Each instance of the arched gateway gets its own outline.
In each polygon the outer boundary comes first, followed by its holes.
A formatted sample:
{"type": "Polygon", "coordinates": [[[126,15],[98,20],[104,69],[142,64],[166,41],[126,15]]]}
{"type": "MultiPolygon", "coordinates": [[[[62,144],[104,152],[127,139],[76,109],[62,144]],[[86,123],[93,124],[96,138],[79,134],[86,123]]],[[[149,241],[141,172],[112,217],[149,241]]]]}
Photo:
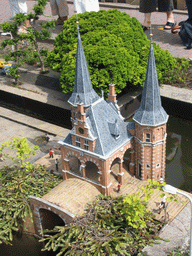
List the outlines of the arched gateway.
{"type": "Polygon", "coordinates": [[[30,196],[29,195],[30,204],[33,214],[33,219],[35,231],[36,234],[42,235],[43,230],[46,229],[53,229],[56,225],[62,226],[72,221],[72,220],[75,216],[63,208],[56,205],[48,201],[38,197],[30,196]]]}
{"type": "Polygon", "coordinates": [[[109,85],[108,101],[105,101],[103,96],[99,97],[92,86],[86,60],[81,41],[80,35],[78,33],[77,59],[76,65],[74,91],[68,101],[71,106],[71,113],[72,129],[66,138],[59,142],[61,146],[63,165],[64,180],[74,177],[77,177],[93,184],[98,188],[101,193],[109,195],[112,191],[112,185],[115,179],[122,184],[124,179],[123,163],[127,165],[127,171],[143,180],[149,178],[157,180],[160,175],[164,177],[165,159],[165,150],[166,124],[168,117],[161,105],[159,89],[152,44],[150,49],[149,60],[144,88],[142,96],[141,106],[134,116],[134,122],[125,122],[121,115],[117,104],[114,84],[109,85]],[[69,154],[77,157],[80,165],[77,173],[76,169],[71,168],[71,161],[69,158],[69,154]]]}
{"type": "Polygon", "coordinates": [[[142,95],[141,106],[136,112],[133,118],[133,122],[125,122],[121,115],[117,104],[114,84],[109,85],[108,101],[105,101],[103,96],[100,97],[93,89],[79,33],[78,34],[77,55],[75,77],[74,91],[68,101],[71,106],[71,113],[72,129],[64,140],[59,141],[61,148],[63,175],[63,181],[56,187],[42,198],[30,197],[30,202],[33,214],[36,232],[41,233],[44,227],[51,228],[58,223],[69,223],[74,217],[82,214],[84,210],[85,205],[93,200],[100,193],[109,195],[112,191],[113,178],[122,184],[124,180],[124,173],[123,164],[127,165],[127,170],[133,175],[143,180],[150,178],[154,180],[165,177],[166,124],[168,120],[168,116],[161,105],[160,95],[152,43],[151,44],[145,82],[142,95]],[[50,227],[47,222],[54,218],[55,220],[50,227]]]}

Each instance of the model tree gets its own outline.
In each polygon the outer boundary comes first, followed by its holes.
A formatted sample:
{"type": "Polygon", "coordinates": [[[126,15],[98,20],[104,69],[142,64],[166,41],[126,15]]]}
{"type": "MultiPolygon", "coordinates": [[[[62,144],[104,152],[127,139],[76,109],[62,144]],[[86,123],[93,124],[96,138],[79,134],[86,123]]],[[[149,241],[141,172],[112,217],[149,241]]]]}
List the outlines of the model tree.
{"type": "Polygon", "coordinates": [[[25,137],[19,138],[15,137],[11,141],[2,143],[0,146],[0,155],[2,152],[5,162],[8,158],[12,162],[8,165],[4,165],[4,167],[0,169],[0,244],[2,243],[11,244],[13,238],[13,234],[17,234],[18,232],[22,232],[25,219],[25,217],[29,215],[32,219],[32,215],[28,199],[29,195],[38,196],[42,196],[48,192],[60,182],[59,179],[49,172],[47,170],[45,166],[32,164],[29,161],[30,157],[34,156],[36,152],[39,148],[38,146],[30,147],[25,137]]]}
{"type": "Polygon", "coordinates": [[[47,50],[39,50],[37,41],[38,39],[42,40],[46,40],[50,38],[51,34],[51,30],[55,25],[55,21],[47,21],[45,24],[41,23],[41,30],[37,29],[31,21],[31,26],[27,28],[25,33],[18,34],[18,28],[22,25],[25,20],[38,20],[39,15],[43,15],[45,7],[47,3],[47,0],[38,0],[37,4],[35,4],[33,8],[33,13],[26,15],[22,14],[24,13],[19,13],[13,18],[13,22],[5,22],[1,24],[3,31],[11,33],[12,37],[13,38],[4,40],[1,46],[2,50],[3,49],[8,46],[14,46],[14,50],[5,56],[5,61],[14,61],[14,66],[9,69],[9,75],[15,79],[15,84],[18,84],[18,79],[20,76],[18,72],[19,67],[24,64],[26,56],[30,55],[33,58],[38,58],[41,66],[41,73],[45,73],[46,71],[44,63],[43,55],[46,55],[47,50]],[[23,50],[21,42],[25,42],[28,46],[26,50],[23,50]]]}

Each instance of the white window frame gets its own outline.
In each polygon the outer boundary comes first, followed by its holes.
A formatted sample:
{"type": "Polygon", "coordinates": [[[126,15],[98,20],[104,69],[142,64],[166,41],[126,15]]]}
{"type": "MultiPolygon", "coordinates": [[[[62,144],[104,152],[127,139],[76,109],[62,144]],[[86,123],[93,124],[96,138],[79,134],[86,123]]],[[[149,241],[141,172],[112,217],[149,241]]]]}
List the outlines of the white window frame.
{"type": "Polygon", "coordinates": [[[89,150],[89,143],[87,139],[85,139],[84,142],[84,148],[85,150],[89,150]]]}
{"type": "Polygon", "coordinates": [[[151,142],[151,134],[150,133],[146,133],[146,142],[151,142]]]}
{"type": "Polygon", "coordinates": [[[79,147],[81,146],[80,137],[77,137],[76,135],[76,146],[79,147]]]}

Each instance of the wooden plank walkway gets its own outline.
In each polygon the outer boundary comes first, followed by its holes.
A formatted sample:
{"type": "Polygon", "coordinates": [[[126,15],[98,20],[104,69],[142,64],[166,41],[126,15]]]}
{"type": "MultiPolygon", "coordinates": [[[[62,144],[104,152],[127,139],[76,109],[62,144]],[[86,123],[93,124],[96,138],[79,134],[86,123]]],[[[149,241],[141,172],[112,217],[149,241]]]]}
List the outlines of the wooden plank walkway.
{"type": "MultiPolygon", "coordinates": [[[[185,206],[188,202],[188,198],[187,200],[186,197],[179,195],[177,197],[177,202],[173,201],[170,201],[166,204],[167,208],[167,212],[166,217],[163,209],[160,213],[161,214],[157,214],[158,206],[162,200],[162,198],[160,195],[164,194],[163,193],[162,191],[154,189],[154,191],[148,203],[148,209],[155,215],[155,219],[162,222],[166,219],[164,218],[167,217],[167,220],[171,222],[180,212],[185,206]]],[[[123,195],[129,194],[133,194],[140,190],[139,188],[148,184],[148,181],[144,181],[140,180],[133,176],[129,174],[127,170],[123,167],[124,175],[124,183],[122,187],[121,186],[121,190],[120,194],[125,194],[123,195]]],[[[117,182],[116,180],[113,184],[113,194],[115,195],[119,194],[117,192],[117,182]]],[[[169,196],[171,195],[166,193],[168,197],[169,196]]]]}

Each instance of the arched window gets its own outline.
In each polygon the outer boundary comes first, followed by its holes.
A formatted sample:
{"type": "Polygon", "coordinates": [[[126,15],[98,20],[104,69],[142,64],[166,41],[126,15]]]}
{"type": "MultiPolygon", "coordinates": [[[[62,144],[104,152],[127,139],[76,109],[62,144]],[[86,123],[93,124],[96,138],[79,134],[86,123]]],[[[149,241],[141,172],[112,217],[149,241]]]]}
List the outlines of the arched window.
{"type": "Polygon", "coordinates": [[[82,174],[80,168],[80,164],[81,166],[79,159],[75,156],[69,156],[69,163],[70,171],[77,175],[82,176],[82,174]]]}

